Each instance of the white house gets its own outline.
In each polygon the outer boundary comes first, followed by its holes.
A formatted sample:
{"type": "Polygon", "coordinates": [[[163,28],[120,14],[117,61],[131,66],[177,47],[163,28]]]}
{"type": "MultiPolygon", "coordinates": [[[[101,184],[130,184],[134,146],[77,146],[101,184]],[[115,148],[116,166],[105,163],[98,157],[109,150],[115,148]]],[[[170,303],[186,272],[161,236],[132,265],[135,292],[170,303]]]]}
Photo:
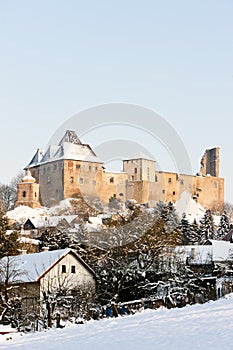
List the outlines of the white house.
{"type": "Polygon", "coordinates": [[[59,289],[70,290],[83,287],[93,290],[95,289],[95,273],[81,258],[76,252],[69,248],[65,249],[52,251],[45,251],[40,253],[28,254],[24,254],[15,256],[5,257],[0,260],[0,275],[1,283],[7,282],[7,284],[12,286],[16,285],[20,295],[25,297],[38,298],[42,298],[44,292],[54,292],[59,289]]]}

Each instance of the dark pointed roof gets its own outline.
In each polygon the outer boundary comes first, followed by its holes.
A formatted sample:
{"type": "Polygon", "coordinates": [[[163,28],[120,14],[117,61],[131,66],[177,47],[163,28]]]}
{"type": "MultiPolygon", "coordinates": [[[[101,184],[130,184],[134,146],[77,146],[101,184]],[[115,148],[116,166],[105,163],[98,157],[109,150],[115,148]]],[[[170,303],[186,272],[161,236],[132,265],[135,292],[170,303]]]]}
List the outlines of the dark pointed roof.
{"type": "Polygon", "coordinates": [[[80,140],[75,132],[76,131],[67,130],[65,134],[59,143],[59,147],[60,146],[64,144],[64,142],[71,143],[78,145],[82,144],[80,140]]]}
{"type": "Polygon", "coordinates": [[[223,241],[227,241],[232,243],[233,241],[233,229],[231,229],[222,239],[223,241]]]}
{"type": "Polygon", "coordinates": [[[41,162],[42,159],[44,155],[44,151],[41,149],[37,149],[36,153],[35,154],[29,163],[25,168],[26,169],[30,167],[32,167],[36,165],[41,162]]]}
{"type": "Polygon", "coordinates": [[[41,150],[37,150],[37,152],[34,156],[30,163],[25,167],[28,168],[54,161],[65,159],[70,160],[77,160],[102,164],[103,163],[96,155],[90,146],[86,144],[82,144],[75,131],[67,130],[62,138],[58,144],[54,145],[55,144],[49,145],[45,152],[46,153],[41,153],[41,150]]]}

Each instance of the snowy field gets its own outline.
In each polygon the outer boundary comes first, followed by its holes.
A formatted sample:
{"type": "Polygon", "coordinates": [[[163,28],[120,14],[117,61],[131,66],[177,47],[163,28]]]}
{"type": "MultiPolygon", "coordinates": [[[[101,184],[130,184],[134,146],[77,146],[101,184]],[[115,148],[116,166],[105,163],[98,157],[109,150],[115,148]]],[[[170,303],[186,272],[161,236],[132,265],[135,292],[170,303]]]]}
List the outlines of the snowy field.
{"type": "Polygon", "coordinates": [[[83,325],[74,325],[61,329],[39,333],[23,335],[18,334],[4,335],[0,335],[0,349],[46,350],[50,349],[63,350],[67,349],[72,350],[114,350],[125,349],[123,350],[185,349],[228,350],[233,349],[233,297],[231,294],[228,299],[223,299],[203,305],[194,305],[179,309],[168,310],[163,308],[155,311],[151,310],[147,310],[132,316],[128,316],[111,319],[106,319],[99,321],[91,321],[83,325]],[[13,339],[6,340],[9,336],[13,339]]]}

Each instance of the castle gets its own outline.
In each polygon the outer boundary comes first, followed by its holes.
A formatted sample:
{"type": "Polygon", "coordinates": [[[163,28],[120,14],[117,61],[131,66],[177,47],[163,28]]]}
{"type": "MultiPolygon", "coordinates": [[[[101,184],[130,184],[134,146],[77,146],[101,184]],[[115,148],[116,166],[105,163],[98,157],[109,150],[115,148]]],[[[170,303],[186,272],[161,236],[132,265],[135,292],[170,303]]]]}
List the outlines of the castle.
{"type": "Polygon", "coordinates": [[[25,167],[26,175],[18,186],[18,198],[15,206],[25,205],[35,208],[41,205],[49,207],[56,205],[62,200],[68,198],[77,198],[82,197],[91,199],[98,198],[104,203],[108,203],[110,198],[116,198],[123,202],[133,199],[142,204],[154,205],[158,200],[176,202],[185,190],[190,192],[191,196],[205,208],[222,211],[224,203],[224,179],[219,177],[219,148],[208,149],[202,158],[200,171],[197,175],[183,174],[159,171],[156,168],[156,161],[141,153],[129,159],[123,160],[123,172],[106,172],[103,163],[88,144],[83,144],[74,131],[67,130],[60,142],[55,145],[49,145],[45,152],[38,149],[29,164],[25,167]]]}

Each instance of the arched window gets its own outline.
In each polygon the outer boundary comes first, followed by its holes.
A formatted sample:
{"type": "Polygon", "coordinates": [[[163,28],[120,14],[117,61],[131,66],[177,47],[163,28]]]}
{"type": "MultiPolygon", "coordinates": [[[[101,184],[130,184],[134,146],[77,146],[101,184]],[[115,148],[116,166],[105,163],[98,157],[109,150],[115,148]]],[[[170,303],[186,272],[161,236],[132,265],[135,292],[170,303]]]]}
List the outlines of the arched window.
{"type": "Polygon", "coordinates": [[[26,195],[26,191],[23,191],[23,196],[25,199],[26,195]]]}

